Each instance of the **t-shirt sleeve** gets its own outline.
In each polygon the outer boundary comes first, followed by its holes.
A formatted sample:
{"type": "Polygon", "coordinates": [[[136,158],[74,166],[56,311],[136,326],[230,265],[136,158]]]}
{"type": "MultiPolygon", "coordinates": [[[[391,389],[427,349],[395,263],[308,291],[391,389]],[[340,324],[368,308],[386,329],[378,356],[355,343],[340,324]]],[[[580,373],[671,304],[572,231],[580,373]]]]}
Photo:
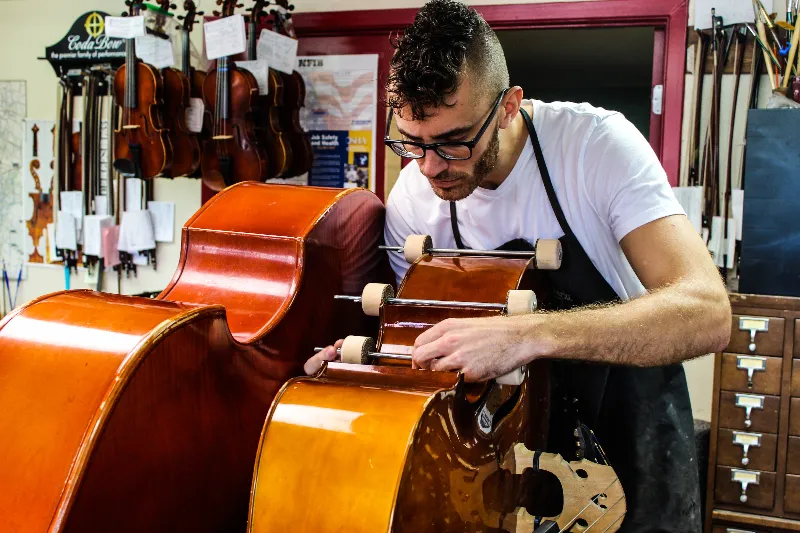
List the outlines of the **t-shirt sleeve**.
{"type": "MultiPolygon", "coordinates": [[[[390,194],[386,207],[386,219],[384,231],[384,239],[387,246],[398,246],[402,247],[405,243],[406,238],[414,232],[409,222],[409,215],[412,213],[403,213],[403,206],[408,203],[405,194],[405,189],[398,188],[397,184],[390,194]]],[[[398,288],[409,267],[402,253],[388,252],[390,264],[395,274],[398,288]]]]}
{"type": "Polygon", "coordinates": [[[675,197],[666,175],[656,155],[643,135],[622,114],[616,113],[603,118],[589,135],[584,152],[582,167],[587,193],[598,215],[608,223],[617,241],[621,241],[628,233],[652,221],[675,214],[686,214],[675,197]]]}

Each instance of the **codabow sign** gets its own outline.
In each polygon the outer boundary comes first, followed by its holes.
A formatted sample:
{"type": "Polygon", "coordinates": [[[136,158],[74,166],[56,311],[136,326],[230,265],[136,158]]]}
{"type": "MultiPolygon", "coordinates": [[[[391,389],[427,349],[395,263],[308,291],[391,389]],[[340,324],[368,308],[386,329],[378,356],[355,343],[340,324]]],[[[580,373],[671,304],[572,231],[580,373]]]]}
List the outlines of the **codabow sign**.
{"type": "Polygon", "coordinates": [[[46,57],[59,75],[73,68],[83,67],[94,64],[109,63],[115,66],[125,62],[125,40],[106,36],[105,31],[105,22],[106,13],[98,11],[92,11],[84,14],[77,19],[68,33],[62,40],[46,49],[46,57]]]}

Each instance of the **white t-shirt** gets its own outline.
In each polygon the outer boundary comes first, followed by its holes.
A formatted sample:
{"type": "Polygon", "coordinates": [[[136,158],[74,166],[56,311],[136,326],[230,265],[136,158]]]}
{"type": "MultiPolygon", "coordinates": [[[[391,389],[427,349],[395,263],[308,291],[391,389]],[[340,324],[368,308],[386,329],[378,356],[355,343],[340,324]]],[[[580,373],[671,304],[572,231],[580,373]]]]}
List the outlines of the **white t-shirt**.
{"type": "MultiPolygon", "coordinates": [[[[533,120],[556,194],[569,225],[595,266],[619,296],[626,300],[642,295],[646,291],[629,264],[619,244],[623,237],[636,228],[663,217],[684,212],[674,195],[658,159],[647,141],[622,114],[589,105],[560,102],[549,103],[533,100],[534,110],[533,120]]],[[[459,228],[464,246],[475,249],[494,249],[515,238],[522,238],[532,243],[541,238],[554,239],[564,235],[548,201],[531,143],[528,142],[508,177],[494,191],[479,187],[468,197],[456,203],[459,228]]],[[[407,236],[413,234],[430,234],[435,247],[455,248],[448,202],[437,197],[413,160],[402,171],[388,198],[385,232],[386,245],[402,246],[407,236]]],[[[390,253],[390,261],[399,283],[409,266],[400,254],[390,253]]]]}

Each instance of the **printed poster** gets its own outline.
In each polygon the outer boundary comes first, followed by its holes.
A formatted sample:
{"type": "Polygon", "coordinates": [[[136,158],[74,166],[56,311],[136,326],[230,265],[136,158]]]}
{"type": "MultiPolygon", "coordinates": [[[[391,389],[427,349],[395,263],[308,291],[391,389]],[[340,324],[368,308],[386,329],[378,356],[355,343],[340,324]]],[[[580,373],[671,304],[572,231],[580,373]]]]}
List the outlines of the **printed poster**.
{"type": "Polygon", "coordinates": [[[297,57],[297,70],[304,78],[307,91],[305,105],[301,110],[301,124],[308,133],[314,153],[314,163],[309,173],[309,185],[346,188],[359,187],[375,190],[375,167],[378,57],[377,53],[360,55],[334,55],[297,57]]]}

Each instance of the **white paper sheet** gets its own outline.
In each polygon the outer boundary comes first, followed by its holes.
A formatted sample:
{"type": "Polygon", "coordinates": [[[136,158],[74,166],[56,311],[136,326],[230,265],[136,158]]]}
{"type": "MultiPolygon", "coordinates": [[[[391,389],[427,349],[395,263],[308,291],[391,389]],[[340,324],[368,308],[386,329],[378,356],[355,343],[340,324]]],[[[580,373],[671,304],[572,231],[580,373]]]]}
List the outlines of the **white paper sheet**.
{"type": "Polygon", "coordinates": [[[145,210],[128,211],[123,214],[120,226],[120,232],[118,244],[118,250],[133,253],[139,251],[154,249],[156,245],[154,237],[152,220],[149,211],[145,210]]]}
{"type": "Polygon", "coordinates": [[[51,263],[57,260],[57,252],[55,223],[51,223],[47,225],[47,240],[49,248],[48,252],[48,256],[46,259],[46,263],[51,263]]]}
{"type": "Polygon", "coordinates": [[[88,256],[103,257],[102,236],[102,232],[103,228],[113,226],[113,218],[107,215],[87,215],[84,220],[84,226],[83,253],[88,256]]]}
{"type": "Polygon", "coordinates": [[[174,242],[174,236],[175,202],[151,201],[148,204],[148,209],[150,212],[154,230],[155,242],[174,242]]]}
{"type": "Polygon", "coordinates": [[[136,252],[132,254],[132,261],[135,265],[142,266],[146,266],[148,263],[148,256],[143,253],[136,252]]]}
{"type": "Polygon", "coordinates": [[[674,187],[673,190],[676,198],[683,208],[688,218],[694,227],[698,234],[702,234],[702,206],[703,194],[702,187],[674,187]]]}
{"type": "Polygon", "coordinates": [[[204,114],[204,101],[200,98],[190,98],[190,103],[186,110],[186,123],[189,130],[194,133],[199,133],[202,131],[204,114]]]}
{"type": "Polygon", "coordinates": [[[109,215],[108,208],[108,200],[107,196],[103,195],[96,195],[95,198],[95,215],[109,215]]]}
{"type": "Polygon", "coordinates": [[[120,226],[116,225],[105,227],[101,230],[101,237],[104,261],[106,269],[109,270],[120,263],[118,248],[120,226]]]}
{"type": "Polygon", "coordinates": [[[736,240],[742,241],[742,230],[743,212],[744,192],[742,189],[732,189],[731,194],[731,203],[732,215],[736,223],[736,240]]]}
{"type": "Polygon", "coordinates": [[[76,219],[72,214],[66,211],[59,211],[57,217],[56,240],[56,247],[63,250],[77,250],[77,242],[76,219]]]}
{"type": "Polygon", "coordinates": [[[138,16],[119,17],[105,16],[105,24],[104,31],[106,37],[122,38],[126,39],[146,35],[145,21],[143,16],[138,16]]]}
{"type": "Polygon", "coordinates": [[[736,222],[734,218],[729,218],[728,221],[727,235],[728,235],[725,252],[727,257],[726,262],[726,268],[730,269],[734,268],[734,261],[736,241],[735,235],[736,227],[736,222]]]}
{"type": "Polygon", "coordinates": [[[292,73],[295,67],[297,54],[298,44],[297,40],[263,28],[257,44],[257,58],[266,60],[272,68],[288,74],[292,73]]]}
{"type": "Polygon", "coordinates": [[[237,61],[236,65],[241,68],[250,71],[254,76],[258,84],[259,92],[260,95],[267,95],[269,91],[268,73],[269,65],[267,61],[259,59],[260,60],[246,61],[237,61]]]}
{"type": "Polygon", "coordinates": [[[139,178],[126,178],[125,181],[125,211],[138,211],[142,210],[142,199],[143,181],[139,178]]]}
{"type": "Polygon", "coordinates": [[[716,266],[720,267],[723,266],[724,243],[723,224],[723,218],[715,215],[712,219],[710,238],[708,244],[708,248],[712,255],[716,266]]]}
{"type": "Polygon", "coordinates": [[[84,211],[83,206],[83,191],[60,191],[60,210],[69,213],[74,218],[77,234],[79,237],[82,227],[82,220],[84,211]]]}
{"type": "Polygon", "coordinates": [[[207,60],[211,60],[223,57],[235,55],[246,51],[246,44],[245,23],[243,15],[239,14],[233,16],[221,18],[204,24],[204,30],[207,60]]]}
{"type": "Polygon", "coordinates": [[[143,62],[147,63],[158,69],[172,67],[175,63],[174,53],[171,41],[168,39],[163,39],[154,35],[147,35],[136,37],[135,42],[135,46],[136,56],[140,58],[143,62]]]}

